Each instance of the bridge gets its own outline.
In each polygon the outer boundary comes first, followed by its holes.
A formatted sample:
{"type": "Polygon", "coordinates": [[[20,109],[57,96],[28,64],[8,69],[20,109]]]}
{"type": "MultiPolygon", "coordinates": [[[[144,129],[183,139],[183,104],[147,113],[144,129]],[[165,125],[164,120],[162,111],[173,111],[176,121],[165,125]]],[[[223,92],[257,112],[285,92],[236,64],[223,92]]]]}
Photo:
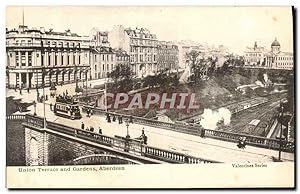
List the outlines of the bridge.
{"type": "MultiPolygon", "coordinates": [[[[185,151],[182,149],[173,149],[167,146],[163,146],[159,139],[153,140],[151,133],[147,133],[151,140],[148,145],[144,145],[140,141],[133,139],[120,138],[120,136],[113,136],[105,135],[69,126],[65,119],[63,123],[47,120],[45,127],[43,118],[28,114],[26,115],[14,115],[7,117],[7,120],[14,119],[22,119],[25,132],[25,141],[26,165],[42,165],[65,164],[105,164],[105,161],[111,161],[116,164],[155,164],[176,163],[183,164],[228,162],[233,161],[238,162],[253,161],[257,162],[266,161],[272,161],[272,157],[277,157],[280,144],[280,140],[268,138],[246,135],[248,145],[245,150],[238,149],[236,146],[240,134],[214,130],[205,130],[205,134],[206,138],[199,137],[199,126],[166,123],[138,117],[133,117],[134,122],[148,126],[155,126],[157,130],[162,130],[161,137],[163,137],[166,130],[171,134],[177,133],[184,138],[188,136],[189,140],[178,140],[178,147],[184,145],[185,151]],[[192,147],[194,151],[188,150],[188,147],[192,147]],[[183,145],[181,141],[186,141],[183,145]],[[66,160],[62,163],[63,158],[66,160]]],[[[282,156],[283,160],[294,161],[294,142],[282,141],[281,147],[283,151],[282,156]]],[[[97,114],[104,114],[100,109],[97,114]]],[[[125,114],[122,118],[126,118],[125,114]]]]}
{"type": "MultiPolygon", "coordinates": [[[[43,118],[27,114],[29,115],[24,116],[24,120],[23,125],[25,129],[25,138],[26,162],[27,165],[49,165],[49,159],[50,155],[56,155],[54,154],[49,154],[49,150],[59,150],[59,146],[53,144],[58,143],[56,137],[61,138],[84,145],[101,150],[104,154],[96,154],[88,156],[81,156],[70,161],[66,164],[79,164],[93,163],[96,161],[106,161],[102,158],[117,159],[119,164],[125,163],[134,164],[151,164],[174,163],[207,163],[218,162],[216,161],[194,157],[189,155],[163,149],[145,145],[140,141],[132,139],[123,139],[115,137],[112,137],[64,125],[48,121],[46,122],[46,126],[45,128],[43,118]]],[[[65,144],[60,143],[60,146],[65,144]]],[[[72,148],[77,147],[73,145],[72,148]]]]}

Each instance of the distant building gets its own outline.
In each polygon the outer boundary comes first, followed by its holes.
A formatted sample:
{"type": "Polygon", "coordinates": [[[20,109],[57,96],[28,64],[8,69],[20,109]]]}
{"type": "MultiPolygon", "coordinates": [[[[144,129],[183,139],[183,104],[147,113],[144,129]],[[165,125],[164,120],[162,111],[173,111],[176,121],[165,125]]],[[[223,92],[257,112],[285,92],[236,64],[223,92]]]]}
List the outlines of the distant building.
{"type": "Polygon", "coordinates": [[[246,65],[253,66],[261,66],[263,65],[264,57],[265,51],[266,53],[265,47],[258,46],[257,43],[258,42],[255,42],[253,47],[247,47],[245,51],[244,50],[245,63],[246,65]]]}
{"type": "Polygon", "coordinates": [[[293,53],[287,52],[283,52],[279,49],[281,48],[280,44],[277,40],[275,37],[275,39],[271,45],[271,51],[265,54],[265,67],[268,68],[277,69],[281,69],[292,70],[294,66],[293,53]]]}
{"type": "Polygon", "coordinates": [[[108,40],[108,32],[104,31],[97,31],[92,35],[92,39],[91,42],[92,42],[91,46],[98,47],[110,47],[110,44],[108,40]]]}
{"type": "Polygon", "coordinates": [[[117,65],[129,65],[129,55],[124,51],[120,49],[116,50],[115,50],[110,47],[106,47],[102,46],[104,47],[96,47],[91,49],[91,78],[94,79],[99,79],[108,77],[108,73],[110,73],[114,70],[117,65]]]}
{"type": "Polygon", "coordinates": [[[130,66],[130,55],[126,53],[127,52],[120,49],[116,49],[118,50],[114,50],[114,51],[116,55],[116,65],[126,65],[130,66]]]}
{"type": "Polygon", "coordinates": [[[7,58],[6,73],[6,77],[7,87],[14,88],[37,88],[43,85],[48,86],[52,83],[61,84],[75,82],[76,79],[81,80],[88,78],[90,57],[89,59],[89,37],[81,36],[68,30],[64,32],[56,32],[51,29],[47,31],[43,28],[38,29],[34,28],[29,29],[27,26],[21,25],[16,29],[6,30],[6,54],[7,58]]]}
{"type": "Polygon", "coordinates": [[[277,39],[275,38],[271,45],[271,51],[268,52],[264,47],[257,47],[257,43],[255,43],[254,47],[249,49],[249,46],[245,52],[245,67],[257,68],[274,69],[279,69],[292,70],[294,66],[293,57],[293,53],[289,52],[284,52],[280,50],[281,46],[277,39]]]}
{"type": "Polygon", "coordinates": [[[125,28],[120,25],[114,27],[114,29],[108,33],[108,39],[112,47],[116,49],[121,49],[127,52],[130,56],[130,65],[133,72],[139,77],[144,77],[157,71],[157,40],[156,35],[151,33],[148,29],[144,28],[135,28],[137,29],[125,28]]]}
{"type": "Polygon", "coordinates": [[[199,51],[204,54],[202,55],[204,56],[207,51],[207,49],[202,45],[198,43],[190,41],[181,41],[176,43],[176,44],[178,47],[178,51],[179,68],[186,69],[188,67],[188,63],[186,55],[193,50],[195,51],[199,51]]]}
{"type": "Polygon", "coordinates": [[[97,79],[106,78],[108,74],[109,73],[115,68],[116,64],[116,55],[111,47],[96,47],[91,49],[91,75],[92,79],[97,79]]]}
{"type": "Polygon", "coordinates": [[[158,69],[168,69],[172,71],[174,71],[178,70],[179,66],[178,53],[179,53],[178,48],[179,47],[171,42],[161,41],[159,41],[157,47],[157,59],[158,69]]]}

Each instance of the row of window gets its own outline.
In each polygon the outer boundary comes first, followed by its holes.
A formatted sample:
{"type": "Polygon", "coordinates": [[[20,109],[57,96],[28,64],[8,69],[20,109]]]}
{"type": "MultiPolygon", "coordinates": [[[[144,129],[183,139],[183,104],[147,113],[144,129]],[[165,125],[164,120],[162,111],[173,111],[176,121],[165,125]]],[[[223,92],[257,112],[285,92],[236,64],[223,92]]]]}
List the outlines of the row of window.
{"type": "Polygon", "coordinates": [[[148,47],[146,48],[142,47],[138,47],[130,46],[130,52],[138,52],[138,51],[142,53],[144,52],[145,53],[150,53],[158,51],[157,50],[157,48],[152,48],[148,47]]]}
{"type": "Polygon", "coordinates": [[[107,62],[111,61],[114,61],[115,57],[114,58],[114,54],[101,54],[99,55],[95,54],[94,56],[94,60],[96,63],[99,59],[100,62],[100,60],[104,61],[109,61],[107,62]],[[99,58],[100,56],[100,59],[99,58]]]}
{"type": "MultiPolygon", "coordinates": [[[[51,41],[47,40],[49,41],[42,41],[43,46],[62,46],[60,47],[64,46],[67,47],[80,48],[81,44],[80,42],[65,42],[59,41],[61,42],[55,41],[51,41]]],[[[32,40],[16,40],[15,43],[15,45],[31,45],[33,44],[32,40]]],[[[10,42],[11,41],[6,41],[7,46],[10,42]]]]}
{"type": "MultiPolygon", "coordinates": [[[[139,58],[137,54],[136,55],[132,54],[131,56],[130,54],[130,62],[151,62],[152,58],[152,55],[139,55],[139,58]]],[[[156,55],[153,55],[153,60],[155,63],[156,59],[156,55]]]]}
{"type": "Polygon", "coordinates": [[[260,57],[264,54],[254,53],[248,53],[250,54],[245,54],[245,56],[248,56],[253,57],[251,56],[255,57],[253,56],[257,57],[260,57]]]}
{"type": "MultiPolygon", "coordinates": [[[[112,65],[108,64],[104,65],[106,64],[102,64],[102,71],[112,71],[114,68],[114,64],[110,64],[112,65]],[[111,68],[108,67],[112,66],[111,67],[111,68]]],[[[97,68],[98,65],[94,65],[94,70],[97,71],[97,69],[99,70],[101,69],[97,68]]]]}
{"type": "MultiPolygon", "coordinates": [[[[66,60],[66,64],[65,64],[64,60],[64,56],[62,54],[60,57],[60,65],[71,65],[81,64],[81,56],[79,55],[75,56],[77,55],[72,55],[74,56],[72,57],[69,55],[66,56],[67,62],[66,60]],[[78,61],[77,60],[78,64],[77,62],[76,64],[76,57],[77,59],[78,61]],[[71,59],[73,59],[73,60],[71,64],[71,59]]],[[[42,54],[41,57],[42,57],[41,62],[42,60],[42,66],[46,65],[44,66],[54,65],[54,66],[58,65],[59,56],[58,55],[54,55],[54,61],[51,54],[48,55],[48,59],[49,60],[45,61],[46,59],[46,55],[42,54]]]]}
{"type": "Polygon", "coordinates": [[[293,57],[275,57],[276,60],[293,60],[293,57]]]}
{"type": "Polygon", "coordinates": [[[157,41],[149,40],[139,39],[135,39],[131,38],[130,41],[131,44],[138,45],[155,46],[157,45],[157,41]]]}

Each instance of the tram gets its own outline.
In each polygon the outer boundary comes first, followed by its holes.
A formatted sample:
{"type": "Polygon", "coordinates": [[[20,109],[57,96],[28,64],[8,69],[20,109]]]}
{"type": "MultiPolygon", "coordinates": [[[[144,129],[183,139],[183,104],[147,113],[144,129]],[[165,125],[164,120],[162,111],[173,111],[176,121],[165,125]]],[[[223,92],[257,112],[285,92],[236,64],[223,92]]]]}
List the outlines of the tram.
{"type": "Polygon", "coordinates": [[[62,100],[58,98],[57,97],[54,107],[54,113],[55,115],[63,117],[73,119],[71,120],[77,119],[81,119],[82,117],[79,106],[78,102],[77,102],[73,100],[72,101],[66,100],[62,100]]]}

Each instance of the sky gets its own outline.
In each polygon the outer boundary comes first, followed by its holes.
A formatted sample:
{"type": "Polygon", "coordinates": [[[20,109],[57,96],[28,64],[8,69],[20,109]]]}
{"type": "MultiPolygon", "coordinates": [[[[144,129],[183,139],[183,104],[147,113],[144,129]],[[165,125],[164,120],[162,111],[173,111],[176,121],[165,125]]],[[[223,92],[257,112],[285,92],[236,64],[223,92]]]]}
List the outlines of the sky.
{"type": "MultiPolygon", "coordinates": [[[[144,27],[149,29],[153,33],[157,35],[158,40],[176,41],[185,40],[191,40],[216,46],[221,45],[225,45],[233,52],[241,55],[247,46],[253,46],[256,40],[259,46],[264,46],[269,49],[272,42],[275,38],[280,42],[282,51],[293,52],[293,33],[292,12],[291,7],[212,7],[187,6],[181,7],[177,6],[165,7],[161,6],[143,7],[135,7],[125,6],[121,7],[99,6],[50,6],[36,7],[24,7],[24,11],[25,25],[32,27],[44,27],[47,29],[52,28],[56,31],[63,31],[69,28],[74,32],[80,35],[90,35],[91,29],[95,27],[102,31],[108,31],[112,29],[114,25],[121,25],[132,28],[139,27],[144,27]]],[[[22,7],[7,7],[6,12],[6,27],[10,29],[22,24],[22,7]]]]}

